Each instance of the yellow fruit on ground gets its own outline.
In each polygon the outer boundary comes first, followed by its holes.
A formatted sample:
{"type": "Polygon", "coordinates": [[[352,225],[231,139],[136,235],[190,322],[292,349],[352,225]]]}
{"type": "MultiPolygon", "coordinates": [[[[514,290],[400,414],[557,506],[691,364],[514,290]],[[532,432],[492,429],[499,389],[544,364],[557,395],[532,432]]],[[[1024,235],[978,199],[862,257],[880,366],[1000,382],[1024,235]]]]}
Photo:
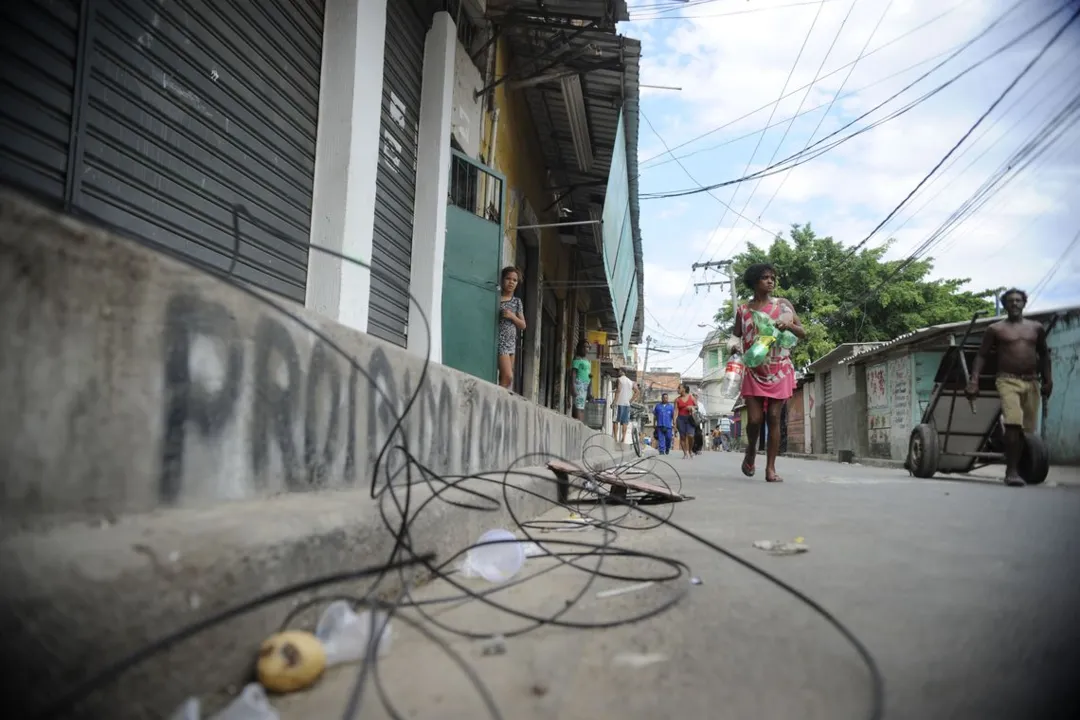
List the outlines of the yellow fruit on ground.
{"type": "Polygon", "coordinates": [[[320,677],[326,666],[326,655],[323,645],[314,634],[302,631],[286,631],[272,636],[263,642],[260,648],[257,661],[257,673],[259,681],[267,690],[277,693],[289,693],[309,687],[320,677]]]}

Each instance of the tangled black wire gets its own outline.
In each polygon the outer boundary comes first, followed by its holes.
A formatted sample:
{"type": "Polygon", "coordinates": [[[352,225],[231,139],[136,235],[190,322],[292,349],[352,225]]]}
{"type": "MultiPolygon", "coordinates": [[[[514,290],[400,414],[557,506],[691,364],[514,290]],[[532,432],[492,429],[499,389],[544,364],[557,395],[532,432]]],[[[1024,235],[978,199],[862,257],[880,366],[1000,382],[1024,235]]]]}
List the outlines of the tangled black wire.
{"type": "MultiPolygon", "coordinates": [[[[491,719],[504,717],[487,687],[469,663],[438,632],[476,640],[490,640],[495,634],[458,628],[437,615],[435,609],[474,601],[521,623],[497,634],[506,638],[522,636],[544,626],[599,630],[641,622],[663,613],[682,600],[693,585],[690,567],[676,558],[614,546],[619,532],[667,527],[768,580],[813,609],[850,643],[866,666],[871,685],[870,720],[879,720],[883,713],[883,679],[871,652],[839,619],[801,591],[705,537],[670,521],[676,503],[668,502],[653,510],[647,494],[620,494],[601,487],[645,482],[679,498],[683,486],[677,470],[659,456],[649,455],[624,462],[600,444],[598,432],[585,443],[578,472],[556,502],[545,483],[561,483],[549,473],[534,469],[559,458],[542,452],[521,456],[503,472],[440,476],[411,453],[404,424],[426,381],[430,359],[425,357],[420,378],[374,462],[369,488],[385,530],[393,536],[393,548],[381,564],[316,577],[269,592],[214,614],[148,644],[60,694],[50,706],[33,716],[41,720],[61,719],[140,664],[208,630],[277,601],[322,588],[356,580],[372,581],[364,596],[338,595],[314,597],[297,605],[282,619],[281,629],[290,628],[303,612],[343,599],[355,609],[371,609],[370,638],[379,638],[391,618],[417,631],[456,665],[470,681],[491,719]],[[518,538],[499,542],[533,542],[552,563],[482,590],[467,585],[456,566],[476,544],[444,557],[415,548],[413,527],[436,502],[467,510],[507,513],[518,538]],[[631,616],[584,622],[567,616],[600,579],[628,582],[670,583],[676,590],[657,604],[631,616]],[[545,615],[523,611],[492,598],[494,594],[529,582],[563,567],[585,574],[581,589],[545,615]],[[527,520],[517,516],[511,494],[525,494],[577,513],[581,520],[527,520]],[[626,558],[657,567],[653,572],[628,574],[604,569],[605,563],[626,558]],[[450,588],[439,597],[415,597],[417,572],[450,588]],[[549,532],[584,529],[600,531],[599,541],[550,539],[549,532]],[[531,485],[512,478],[532,479],[531,485]]],[[[287,242],[293,242],[239,205],[233,209],[234,248],[225,271],[209,269],[186,258],[178,258],[196,268],[213,273],[239,291],[280,313],[322,340],[386,399],[385,393],[360,364],[317,327],[279,303],[232,277],[240,256],[242,220],[287,242]]],[[[380,679],[377,643],[371,640],[341,714],[347,720],[357,717],[372,685],[388,716],[402,718],[380,679]]],[[[380,269],[312,243],[308,248],[379,273],[380,269]]],[[[131,235],[82,212],[80,216],[119,234],[131,235]]],[[[429,320],[417,305],[430,339],[429,320]]]]}

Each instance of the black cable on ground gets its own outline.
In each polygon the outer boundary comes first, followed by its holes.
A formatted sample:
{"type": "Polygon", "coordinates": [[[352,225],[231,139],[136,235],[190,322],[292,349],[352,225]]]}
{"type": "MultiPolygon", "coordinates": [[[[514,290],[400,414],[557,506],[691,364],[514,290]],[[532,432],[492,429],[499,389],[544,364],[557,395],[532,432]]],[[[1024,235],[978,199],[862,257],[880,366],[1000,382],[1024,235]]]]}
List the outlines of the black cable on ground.
{"type": "MultiPolygon", "coordinates": [[[[553,507],[572,508],[557,501],[557,481],[549,474],[525,469],[563,458],[537,452],[523,457],[502,473],[443,476],[422,464],[410,450],[404,425],[423,388],[431,359],[426,357],[419,381],[384,444],[379,448],[370,479],[369,496],[376,501],[384,529],[395,539],[386,559],[372,567],[315,578],[266,593],[180,629],[150,643],[79,683],[33,716],[42,720],[65,717],[129,671],[177,644],[239,616],[271,603],[303,592],[360,578],[374,581],[366,593],[358,598],[344,593],[309,600],[287,614],[287,623],[298,619],[301,612],[338,599],[347,599],[354,607],[385,611],[385,621],[401,620],[434,644],[459,667],[476,691],[490,718],[502,717],[492,695],[473,668],[433,628],[458,637],[481,639],[492,635],[453,627],[435,614],[435,608],[458,602],[478,602],[501,614],[522,620],[521,625],[502,636],[520,636],[546,626],[598,630],[647,621],[677,604],[688,593],[690,568],[676,558],[612,546],[619,532],[630,530],[625,521],[629,512],[649,518],[656,526],[664,525],[775,584],[817,613],[850,643],[867,668],[871,687],[870,720],[882,718],[883,680],[873,655],[852,631],[813,599],[765,570],[669,519],[673,506],[664,507],[668,516],[609,494],[597,501],[590,525],[602,533],[599,541],[549,539],[535,534],[543,525],[517,517],[512,499],[523,494],[548,501],[553,507]],[[417,549],[413,529],[436,502],[483,512],[506,511],[515,534],[544,548],[556,564],[490,589],[478,590],[460,582],[453,564],[468,552],[469,546],[439,556],[417,549]],[[676,592],[642,611],[597,622],[576,621],[566,617],[599,578],[638,582],[675,583],[676,592]],[[550,613],[543,615],[522,611],[491,598],[496,592],[525,583],[556,568],[568,568],[584,575],[583,587],[550,613]],[[414,582],[408,574],[420,568],[449,587],[448,593],[435,599],[413,599],[414,582]],[[617,559],[641,560],[658,569],[636,574],[606,570],[603,565],[617,559]],[[385,578],[396,572],[399,589],[393,601],[378,599],[385,578]],[[515,475],[535,481],[539,490],[510,481],[515,475]],[[428,497],[413,497],[414,488],[422,488],[428,497]]],[[[314,325],[276,301],[237,281],[231,274],[241,254],[240,219],[292,244],[271,226],[256,219],[243,206],[234,209],[234,251],[225,273],[180,257],[175,258],[211,273],[257,302],[276,311],[327,344],[352,370],[372,381],[360,363],[314,325]]],[[[599,433],[590,438],[579,460],[586,471],[597,471],[601,465],[618,479],[635,479],[668,488],[681,487],[681,480],[670,465],[655,456],[622,463],[598,443],[599,433]],[[670,469],[673,482],[664,477],[670,469]]],[[[345,719],[358,716],[365,701],[369,679],[374,683],[377,697],[391,717],[402,717],[382,683],[376,646],[371,644],[343,710],[345,719]]],[[[306,249],[327,254],[379,274],[382,270],[319,246],[310,244],[306,249]]],[[[131,238],[127,233],[82,213],[80,217],[131,238]]],[[[392,401],[379,387],[372,382],[376,395],[392,401]]],[[[186,688],[193,695],[209,688],[186,688]]],[[[419,310],[429,335],[428,319],[419,310]]]]}

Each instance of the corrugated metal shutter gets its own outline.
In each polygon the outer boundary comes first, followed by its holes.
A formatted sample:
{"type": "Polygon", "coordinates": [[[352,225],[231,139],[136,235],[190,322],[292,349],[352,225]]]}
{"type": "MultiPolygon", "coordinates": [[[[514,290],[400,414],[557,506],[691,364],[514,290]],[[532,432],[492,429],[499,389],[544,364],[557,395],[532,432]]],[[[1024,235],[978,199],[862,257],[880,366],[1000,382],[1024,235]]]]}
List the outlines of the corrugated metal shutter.
{"type": "Polygon", "coordinates": [[[406,346],[408,318],[411,258],[424,42],[427,26],[412,0],[396,0],[387,3],[386,41],[384,61],[380,161],[378,165],[368,333],[402,346],[406,346]]]}
{"type": "Polygon", "coordinates": [[[825,438],[825,454],[831,453],[834,447],[833,430],[832,382],[832,370],[824,374],[824,393],[825,438]]]}
{"type": "Polygon", "coordinates": [[[74,93],[78,44],[79,0],[63,2],[7,2],[0,5],[0,179],[59,203],[65,200],[68,174],[70,140],[73,124],[74,93]]]}
{"type": "Polygon", "coordinates": [[[244,204],[255,222],[240,222],[241,240],[236,277],[303,303],[305,294],[322,46],[323,5],[305,0],[269,0],[265,2],[232,4],[195,0],[180,5],[149,0],[95,2],[85,122],[76,206],[175,252],[209,266],[227,268],[233,253],[232,207],[244,204]]]}
{"type": "MultiPolygon", "coordinates": [[[[142,0],[90,0],[84,3],[86,33],[72,75],[56,79],[70,45],[46,55],[52,64],[38,69],[44,75],[27,92],[40,107],[30,121],[53,137],[67,115],[57,110],[67,78],[82,77],[67,94],[83,98],[69,133],[77,145],[67,172],[72,207],[159,247],[208,267],[227,269],[234,255],[233,207],[242,204],[252,217],[241,221],[236,278],[303,303],[305,295],[322,49],[323,7],[321,0],[268,0],[258,3],[218,3],[211,0],[191,0],[182,4],[142,0]]],[[[13,3],[21,19],[55,14],[66,22],[51,22],[63,31],[50,38],[53,43],[69,42],[71,5],[58,3],[13,3]]],[[[57,164],[64,148],[54,140],[49,148],[24,146],[40,168],[38,185],[55,195],[57,164]]],[[[14,77],[29,72],[17,64],[14,77]]]]}

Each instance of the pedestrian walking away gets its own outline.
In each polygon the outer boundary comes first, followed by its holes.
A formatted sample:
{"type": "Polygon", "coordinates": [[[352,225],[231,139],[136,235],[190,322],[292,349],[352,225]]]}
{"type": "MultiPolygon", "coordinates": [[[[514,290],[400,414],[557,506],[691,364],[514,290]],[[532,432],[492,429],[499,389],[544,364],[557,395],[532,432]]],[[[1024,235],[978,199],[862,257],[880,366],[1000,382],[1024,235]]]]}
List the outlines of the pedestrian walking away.
{"type": "MultiPolygon", "coordinates": [[[[741,393],[746,403],[747,417],[746,435],[747,445],[741,468],[744,475],[754,477],[758,439],[764,423],[768,423],[765,478],[767,482],[782,482],[782,477],[777,473],[776,464],[781,439],[780,422],[783,405],[795,392],[795,372],[789,349],[773,342],[763,363],[753,368],[747,367],[743,379],[741,393]]],[[[759,312],[769,316],[778,332],[789,331],[800,340],[805,340],[806,333],[791,303],[787,299],[772,297],[777,285],[777,271],[771,264],[759,263],[746,268],[742,280],[753,295],[752,300],[737,307],[733,335],[741,340],[743,355],[751,348],[757,336],[753,313],[759,312]]]]}
{"type": "Polygon", "coordinates": [[[1006,468],[1005,483],[1010,486],[1022,486],[1026,485],[1018,470],[1025,444],[1024,434],[1036,432],[1041,399],[1045,403],[1051,395],[1053,387],[1051,358],[1045,328],[1040,322],[1022,318],[1028,297],[1023,290],[1009,289],[1000,298],[1007,315],[1006,319],[992,324],[985,331],[965,393],[971,401],[978,396],[980,375],[989,358],[996,355],[997,367],[995,386],[1000,396],[1002,419],[1005,429],[1004,439],[1006,468]]]}
{"type": "Polygon", "coordinates": [[[721,418],[718,431],[719,439],[719,444],[723,449],[725,451],[729,451],[730,447],[732,427],[732,420],[726,415],[721,418]]]}
{"type": "Polygon", "coordinates": [[[615,414],[613,418],[613,438],[620,443],[625,443],[626,435],[630,419],[631,404],[637,395],[637,389],[633,382],[627,377],[623,369],[619,367],[615,385],[615,414]]]}
{"type": "Polygon", "coordinates": [[[675,408],[670,401],[667,393],[662,393],[661,402],[654,407],[653,413],[659,452],[663,455],[669,454],[673,443],[673,425],[675,414],[675,408]]]}
{"type": "Polygon", "coordinates": [[[676,421],[680,444],[684,459],[692,458],[696,427],[694,421],[693,412],[696,402],[694,398],[690,393],[688,385],[682,384],[679,387],[679,396],[675,402],[677,417],[676,421]]]}

